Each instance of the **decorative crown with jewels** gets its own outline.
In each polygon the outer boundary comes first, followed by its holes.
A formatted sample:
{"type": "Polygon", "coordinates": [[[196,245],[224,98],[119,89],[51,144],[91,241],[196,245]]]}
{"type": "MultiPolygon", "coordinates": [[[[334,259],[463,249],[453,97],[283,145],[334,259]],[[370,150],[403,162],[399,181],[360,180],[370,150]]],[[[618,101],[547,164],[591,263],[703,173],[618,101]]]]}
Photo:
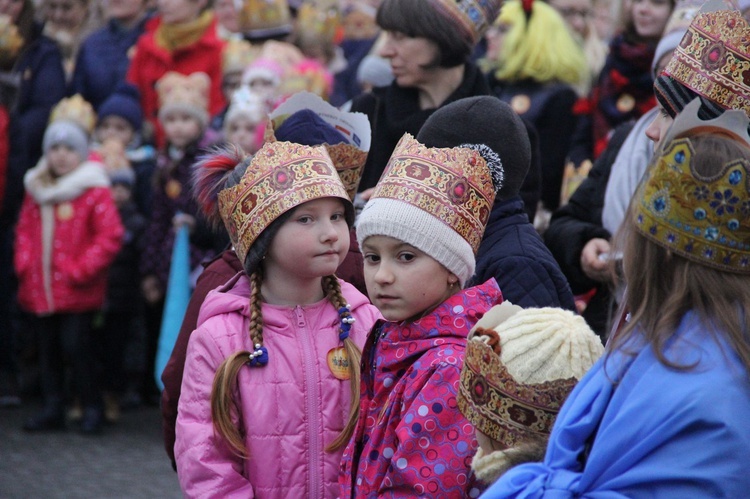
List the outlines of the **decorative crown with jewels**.
{"type": "Polygon", "coordinates": [[[49,123],[62,120],[74,122],[90,135],[93,131],[96,123],[96,115],[91,104],[86,101],[80,94],[75,94],[74,96],[62,99],[51,111],[49,123]]]}
{"type": "Polygon", "coordinates": [[[677,117],[668,133],[635,197],[633,215],[636,229],[650,240],[694,262],[721,270],[739,273],[750,273],[750,159],[750,137],[747,130],[749,122],[747,115],[743,111],[729,110],[713,120],[704,121],[697,118],[701,100],[695,99],[677,117]],[[700,174],[695,157],[696,153],[691,137],[704,132],[720,134],[749,148],[746,156],[728,161],[713,175],[700,174]]]}

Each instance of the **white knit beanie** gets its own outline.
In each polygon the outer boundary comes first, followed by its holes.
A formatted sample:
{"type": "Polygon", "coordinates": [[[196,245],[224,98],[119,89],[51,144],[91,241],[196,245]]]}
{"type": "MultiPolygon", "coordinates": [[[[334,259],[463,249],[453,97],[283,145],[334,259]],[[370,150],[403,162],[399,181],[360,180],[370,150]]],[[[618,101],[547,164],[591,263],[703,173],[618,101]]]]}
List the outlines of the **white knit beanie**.
{"type": "Polygon", "coordinates": [[[88,143],[88,137],[85,131],[76,123],[66,120],[61,120],[51,123],[46,130],[43,139],[43,150],[45,155],[53,145],[63,144],[74,150],[79,157],[81,161],[85,161],[88,157],[89,148],[88,143]]]}
{"type": "Polygon", "coordinates": [[[413,246],[431,257],[457,276],[462,287],[474,273],[476,263],[473,251],[468,242],[453,229],[432,215],[421,209],[412,205],[398,200],[383,198],[376,198],[368,202],[357,220],[356,230],[359,247],[368,237],[378,235],[392,237],[413,246]]]}
{"type": "Polygon", "coordinates": [[[500,338],[501,350],[501,360],[510,374],[520,384],[536,384],[561,379],[573,378],[580,379],[603,353],[603,346],[600,339],[590,328],[582,317],[567,310],[556,308],[529,308],[517,312],[495,329],[500,338]]]}

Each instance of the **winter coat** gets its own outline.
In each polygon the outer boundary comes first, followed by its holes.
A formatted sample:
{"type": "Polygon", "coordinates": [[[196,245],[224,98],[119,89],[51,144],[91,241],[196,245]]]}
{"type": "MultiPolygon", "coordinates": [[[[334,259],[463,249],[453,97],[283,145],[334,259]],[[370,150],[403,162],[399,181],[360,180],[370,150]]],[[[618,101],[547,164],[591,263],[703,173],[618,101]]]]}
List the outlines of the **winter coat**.
{"type": "MultiPolygon", "coordinates": [[[[156,275],[163,290],[165,290],[168,282],[169,268],[165,263],[171,261],[175,235],[173,219],[178,212],[195,217],[198,224],[205,225],[199,213],[199,209],[192,192],[192,167],[198,155],[212,145],[212,139],[205,135],[201,140],[187,147],[178,160],[165,153],[160,154],[157,164],[151,202],[151,210],[145,236],[144,250],[140,268],[142,276],[156,275]]],[[[194,269],[203,261],[216,253],[213,249],[200,246],[194,243],[194,236],[204,233],[196,228],[191,235],[190,254],[190,268],[194,269]]]]}
{"type": "Polygon", "coordinates": [[[99,163],[86,162],[54,182],[50,182],[46,160],[42,159],[38,165],[26,174],[24,182],[28,193],[24,200],[17,228],[14,262],[19,282],[18,300],[21,308],[38,315],[56,313],[73,313],[97,310],[103,305],[107,283],[107,270],[120,249],[124,230],[109,189],[109,179],[99,163]]]}
{"type": "Polygon", "coordinates": [[[598,361],[569,395],[554,423],[544,462],[520,465],[506,472],[482,497],[491,499],[515,497],[536,498],[546,497],[619,498],[732,498],[747,497],[750,486],[750,476],[746,471],[750,434],[747,417],[750,412],[750,382],[746,367],[724,339],[725,335],[708,330],[695,313],[688,311],[663,351],[669,362],[690,367],[685,370],[667,367],[658,360],[651,346],[638,337],[598,361]]]}
{"type": "Polygon", "coordinates": [[[584,312],[583,316],[591,328],[601,336],[605,335],[610,312],[610,292],[607,284],[592,280],[581,270],[580,259],[584,246],[592,239],[597,238],[610,239],[612,235],[602,226],[602,209],[612,164],[632,127],[632,123],[620,125],[613,135],[604,153],[597,159],[588,176],[573,194],[568,204],[558,209],[553,215],[544,236],[545,243],[560,266],[571,287],[572,292],[576,295],[583,294],[596,287],[596,293],[584,312]]]}
{"type": "Polygon", "coordinates": [[[8,133],[10,138],[7,180],[0,221],[0,227],[13,225],[22,203],[24,193],[23,182],[25,173],[37,164],[42,155],[42,139],[48,123],[50,111],[65,95],[66,83],[60,50],[55,42],[43,35],[41,25],[35,25],[31,38],[24,47],[11,73],[20,76],[20,85],[15,103],[10,112],[10,127],[8,133]]]}
{"type": "Polygon", "coordinates": [[[132,28],[126,28],[118,21],[114,19],[109,20],[106,25],[90,34],[82,43],[79,49],[70,87],[70,95],[79,94],[96,109],[112,94],[118,83],[124,81],[130,65],[130,51],[144,31],[149,17],[145,17],[132,28]]]}
{"type": "Polygon", "coordinates": [[[575,302],[569,285],[559,266],[539,235],[529,221],[520,198],[516,197],[506,201],[495,201],[476,259],[477,263],[472,283],[482,283],[494,277],[500,287],[504,299],[524,308],[533,307],[557,307],[575,311],[575,302]]]}
{"type": "MultiPolygon", "coordinates": [[[[337,311],[326,298],[314,304],[292,308],[262,304],[264,346],[268,349],[268,365],[261,367],[243,366],[240,370],[235,398],[239,408],[239,417],[249,455],[247,459],[238,458],[215,433],[209,403],[215,371],[226,358],[237,351],[253,349],[248,333],[250,284],[245,274],[240,274],[223,287],[209,293],[201,309],[197,329],[190,338],[177,419],[175,453],[180,484],[187,497],[323,498],[335,496],[341,451],[327,453],[325,449],[343,429],[349,411],[351,382],[335,378],[328,366],[327,353],[341,345],[338,334],[339,318],[337,311]]],[[[342,293],[351,306],[355,318],[350,337],[361,347],[367,333],[380,315],[367,299],[351,286],[342,282],[342,293]]]]}
{"type": "Polygon", "coordinates": [[[131,313],[138,308],[138,304],[141,299],[140,276],[138,270],[144,241],[143,237],[146,225],[146,219],[139,213],[135,203],[131,201],[121,206],[118,210],[124,229],[123,244],[109,270],[106,309],[109,312],[131,313]]]}
{"type": "MultiPolygon", "coordinates": [[[[365,112],[372,126],[372,142],[358,190],[362,191],[375,186],[385,168],[390,157],[398,142],[406,131],[416,137],[424,122],[438,109],[419,109],[419,89],[401,87],[394,81],[390,86],[375,89],[370,93],[363,94],[352,101],[351,112],[365,112]]],[[[486,79],[479,69],[473,63],[466,63],[464,77],[460,85],[440,106],[444,106],[462,98],[484,95],[489,95],[490,91],[486,79]]]]}
{"type": "Polygon", "coordinates": [[[458,409],[456,401],[467,337],[470,330],[486,311],[503,300],[496,283],[492,280],[482,285],[466,289],[452,296],[423,318],[411,323],[379,322],[368,338],[362,357],[362,382],[359,420],[352,439],[344,452],[339,479],[340,498],[411,497],[422,496],[448,498],[476,497],[480,493],[469,465],[477,448],[474,429],[458,409]]]}
{"type": "Polygon", "coordinates": [[[214,19],[204,34],[196,43],[170,52],[156,43],[155,32],[161,23],[161,17],[155,17],[148,23],[147,30],[139,39],[127,75],[127,80],[137,86],[141,94],[141,100],[144,119],[151,123],[156,133],[156,146],[161,147],[164,143],[163,132],[158,121],[158,95],[156,91],[156,82],[168,72],[173,71],[186,75],[198,72],[205,72],[211,80],[207,112],[210,117],[216,114],[226,105],[222,90],[222,54],[225,42],[218,37],[216,31],[216,20],[214,19]]]}
{"type": "Polygon", "coordinates": [[[529,121],[538,133],[542,173],[541,199],[547,209],[554,210],[559,206],[562,181],[566,158],[571,145],[572,135],[575,129],[577,117],[572,110],[577,99],[577,94],[571,86],[563,83],[550,83],[542,84],[529,79],[510,83],[494,80],[489,81],[496,96],[508,104],[523,118],[529,121]]]}

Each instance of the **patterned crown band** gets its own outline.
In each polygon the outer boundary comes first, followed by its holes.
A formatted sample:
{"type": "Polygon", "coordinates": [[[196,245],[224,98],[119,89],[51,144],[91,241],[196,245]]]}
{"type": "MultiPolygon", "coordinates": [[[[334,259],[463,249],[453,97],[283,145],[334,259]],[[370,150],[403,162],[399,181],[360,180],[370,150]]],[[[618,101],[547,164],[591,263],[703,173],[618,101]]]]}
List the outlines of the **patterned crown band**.
{"type": "Polygon", "coordinates": [[[427,148],[407,133],[401,139],[394,150],[382,176],[370,199],[385,198],[401,201],[421,209],[449,226],[470,244],[475,254],[478,250],[495,197],[494,186],[484,159],[478,151],[466,148],[427,148]]]}
{"type": "Polygon", "coordinates": [[[436,9],[448,18],[452,19],[472,43],[475,44],[479,41],[498,16],[503,0],[430,0],[436,9]]]}
{"type": "Polygon", "coordinates": [[[696,172],[693,163],[694,150],[689,138],[680,138],[673,141],[666,146],[656,163],[650,170],[648,178],[641,187],[642,191],[635,209],[635,220],[638,231],[651,240],[695,262],[715,268],[742,273],[750,273],[750,179],[750,163],[744,159],[727,163],[718,177],[706,178],[696,172]]]}
{"type": "MultiPolygon", "coordinates": [[[[355,145],[342,143],[333,145],[326,144],[322,144],[326,149],[336,170],[337,171],[351,201],[353,201],[359,185],[368,154],[368,152],[360,149],[355,145]]],[[[264,141],[269,142],[275,142],[276,138],[274,132],[275,123],[270,118],[267,122],[264,134],[264,141]]]]}
{"type": "Polygon", "coordinates": [[[457,400],[459,409],[466,418],[480,431],[507,448],[513,447],[531,435],[548,435],[551,431],[555,419],[564,401],[577,382],[575,378],[563,379],[537,384],[520,384],[515,381],[491,347],[483,342],[469,340],[467,345],[464,363],[457,400]]]}
{"type": "Polygon", "coordinates": [[[706,12],[708,4],[693,20],[667,67],[665,73],[698,94],[709,99],[727,109],[741,109],[750,114],[750,27],[739,11],[733,10],[717,10],[706,12]]]}
{"type": "Polygon", "coordinates": [[[219,193],[219,209],[239,258],[243,263],[250,248],[262,231],[281,215],[299,205],[311,200],[328,197],[337,197],[349,201],[348,196],[325,148],[321,147],[310,147],[288,142],[267,143],[256,153],[241,180],[238,184],[219,193]]]}

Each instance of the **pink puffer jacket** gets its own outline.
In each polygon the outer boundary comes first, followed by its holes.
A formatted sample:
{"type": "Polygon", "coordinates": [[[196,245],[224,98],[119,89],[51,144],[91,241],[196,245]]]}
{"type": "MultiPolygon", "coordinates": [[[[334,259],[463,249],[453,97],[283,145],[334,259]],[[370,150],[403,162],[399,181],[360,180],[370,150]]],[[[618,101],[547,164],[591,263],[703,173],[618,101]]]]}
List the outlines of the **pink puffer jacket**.
{"type": "MultiPolygon", "coordinates": [[[[269,362],[265,367],[242,367],[239,376],[237,399],[241,412],[241,426],[250,457],[244,460],[235,456],[214,432],[209,404],[214,373],[223,360],[236,351],[252,349],[248,333],[250,283],[241,273],[221,288],[209,293],[200,312],[197,329],[190,338],[178,411],[175,452],[180,484],[187,497],[285,498],[321,498],[337,496],[337,478],[342,451],[329,453],[324,450],[339,434],[344,426],[350,404],[350,383],[334,377],[326,361],[328,352],[340,345],[338,335],[339,315],[327,300],[303,307],[288,308],[262,304],[264,346],[268,348],[269,362]]],[[[349,284],[342,282],[342,291],[356,318],[351,330],[351,338],[361,347],[368,332],[380,315],[364,296],[349,284]]]]}

